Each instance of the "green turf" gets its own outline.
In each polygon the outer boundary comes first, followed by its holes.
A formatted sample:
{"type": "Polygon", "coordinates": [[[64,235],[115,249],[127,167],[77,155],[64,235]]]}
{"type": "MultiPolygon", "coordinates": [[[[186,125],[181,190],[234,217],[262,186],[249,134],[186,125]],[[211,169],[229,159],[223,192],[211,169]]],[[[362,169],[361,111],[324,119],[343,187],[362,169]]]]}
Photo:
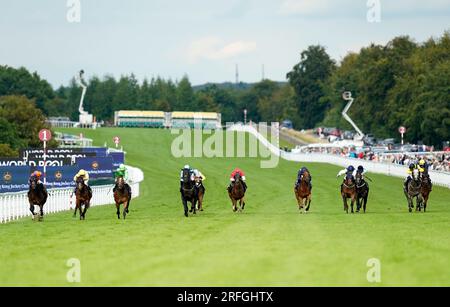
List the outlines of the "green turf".
{"type": "MultiPolygon", "coordinates": [[[[85,222],[72,218],[69,212],[47,215],[43,223],[33,222],[28,218],[0,226],[1,239],[0,258],[0,285],[73,285],[66,281],[68,258],[78,258],[81,262],[81,285],[252,286],[349,285],[370,285],[366,278],[368,258],[378,258],[381,262],[381,285],[450,285],[450,237],[449,233],[450,211],[449,205],[450,190],[437,187],[432,192],[427,213],[408,213],[402,189],[402,179],[373,174],[367,214],[345,214],[339,195],[339,180],[334,176],[340,168],[331,165],[308,164],[313,177],[313,199],[310,213],[306,215],[299,214],[293,194],[293,185],[297,171],[302,164],[282,161],[276,169],[261,169],[257,158],[174,159],[170,151],[170,143],[175,136],[164,130],[103,128],[83,131],[86,137],[94,138],[96,145],[112,144],[112,137],[119,134],[127,154],[127,163],[141,168],[145,174],[145,180],[141,185],[141,196],[131,203],[131,212],[126,221],[116,219],[114,205],[90,208],[85,222]],[[186,163],[199,167],[206,176],[205,211],[194,217],[184,218],[178,190],[179,169],[186,163]],[[246,170],[249,187],[245,212],[233,214],[226,190],[228,175],[236,165],[246,170]]],[[[66,130],[77,134],[81,130],[66,130]]]]}

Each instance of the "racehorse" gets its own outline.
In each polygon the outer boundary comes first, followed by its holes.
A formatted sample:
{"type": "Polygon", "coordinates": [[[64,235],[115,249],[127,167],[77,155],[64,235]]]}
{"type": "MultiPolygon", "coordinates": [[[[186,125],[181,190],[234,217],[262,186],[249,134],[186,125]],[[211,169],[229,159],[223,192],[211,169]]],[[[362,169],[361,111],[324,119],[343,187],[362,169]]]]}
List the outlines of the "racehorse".
{"type": "MultiPolygon", "coordinates": [[[[423,206],[424,212],[426,212],[428,197],[429,199],[429,195],[431,192],[431,188],[432,188],[431,184],[431,180],[429,175],[427,171],[423,173],[422,173],[421,177],[422,181],[422,185],[421,192],[423,200],[423,206]]],[[[420,207],[419,210],[420,212],[420,207]]]]}
{"type": "Polygon", "coordinates": [[[310,182],[311,178],[309,172],[305,170],[302,176],[301,175],[300,183],[295,186],[294,190],[298,205],[298,207],[301,213],[305,213],[309,211],[310,207],[311,199],[311,195],[310,182]]]}
{"type": "Polygon", "coordinates": [[[347,199],[351,199],[351,213],[354,213],[354,209],[353,209],[356,198],[356,186],[352,175],[351,174],[347,174],[342,184],[341,185],[341,194],[343,201],[344,205],[344,209],[348,214],[348,208],[347,199]]]}
{"type": "Polygon", "coordinates": [[[414,208],[413,199],[416,198],[416,211],[419,211],[422,206],[423,200],[422,194],[421,193],[422,185],[422,181],[420,178],[420,174],[418,169],[414,169],[413,171],[411,180],[408,183],[404,192],[407,199],[408,203],[409,212],[412,212],[413,208],[414,208]]]}
{"type": "Polygon", "coordinates": [[[363,207],[364,213],[366,212],[366,208],[369,192],[369,187],[365,180],[363,179],[363,175],[359,172],[358,171],[355,178],[356,186],[356,194],[357,212],[360,212],[361,207],[363,207]]]}
{"type": "Polygon", "coordinates": [[[116,180],[116,186],[117,186],[114,192],[114,200],[116,204],[117,214],[119,220],[120,218],[120,206],[122,203],[124,207],[123,210],[123,218],[125,219],[127,214],[129,211],[129,204],[131,199],[131,195],[127,189],[126,190],[125,182],[122,176],[118,176],[116,180]]]}
{"type": "Polygon", "coordinates": [[[198,193],[197,196],[198,202],[197,206],[197,210],[202,211],[203,211],[203,200],[205,192],[205,188],[203,185],[202,179],[199,177],[195,179],[195,185],[198,193]]]}
{"type": "Polygon", "coordinates": [[[35,176],[30,179],[30,185],[28,193],[28,198],[30,206],[30,210],[33,216],[33,220],[34,220],[37,214],[36,215],[34,211],[36,205],[40,207],[40,214],[38,220],[42,222],[44,216],[43,207],[46,202],[48,195],[47,191],[44,185],[42,184],[38,184],[38,180],[35,176]]]}
{"type": "Polygon", "coordinates": [[[79,209],[80,213],[80,220],[84,220],[86,212],[90,205],[90,201],[92,197],[92,192],[89,188],[85,183],[82,177],[78,177],[76,181],[77,186],[76,197],[76,205],[73,217],[76,217],[77,209],[79,209]],[[84,210],[83,208],[84,205],[84,210]]]}
{"type": "Polygon", "coordinates": [[[233,210],[233,212],[239,211],[240,213],[243,209],[244,211],[245,204],[245,200],[244,198],[245,194],[244,185],[242,181],[241,176],[239,172],[237,172],[234,177],[234,183],[231,189],[231,191],[229,191],[229,196],[232,202],[233,210]],[[239,208],[237,207],[237,203],[239,200],[239,208]]]}
{"type": "Polygon", "coordinates": [[[193,212],[193,214],[196,214],[197,191],[195,184],[191,181],[190,177],[191,177],[190,171],[187,169],[183,169],[183,176],[182,174],[183,181],[182,186],[180,190],[182,203],[183,203],[184,210],[184,214],[187,218],[188,216],[188,207],[187,202],[191,202],[191,207],[190,212],[193,212]]]}

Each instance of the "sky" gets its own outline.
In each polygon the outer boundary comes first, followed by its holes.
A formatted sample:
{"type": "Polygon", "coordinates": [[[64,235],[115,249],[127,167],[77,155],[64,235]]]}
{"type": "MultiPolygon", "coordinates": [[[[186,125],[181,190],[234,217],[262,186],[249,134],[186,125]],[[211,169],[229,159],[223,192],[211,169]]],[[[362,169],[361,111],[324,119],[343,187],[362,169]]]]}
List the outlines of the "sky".
{"type": "Polygon", "coordinates": [[[285,81],[287,72],[300,60],[300,52],[313,44],[323,44],[332,58],[339,62],[349,51],[357,51],[370,43],[385,44],[397,35],[408,35],[418,42],[441,35],[450,28],[450,0],[229,0],[38,0],[0,0],[0,64],[15,67],[23,66],[32,71],[36,71],[54,86],[67,85],[75,74],[83,68],[87,77],[112,75],[118,78],[122,75],[134,73],[139,80],[158,76],[178,81],[186,74],[194,85],[210,82],[235,81],[236,63],[239,67],[239,80],[243,82],[256,82],[261,80],[263,64],[265,77],[272,80],[285,81]],[[73,22],[78,16],[80,22],[73,22]],[[79,14],[74,13],[79,6],[79,14]]]}

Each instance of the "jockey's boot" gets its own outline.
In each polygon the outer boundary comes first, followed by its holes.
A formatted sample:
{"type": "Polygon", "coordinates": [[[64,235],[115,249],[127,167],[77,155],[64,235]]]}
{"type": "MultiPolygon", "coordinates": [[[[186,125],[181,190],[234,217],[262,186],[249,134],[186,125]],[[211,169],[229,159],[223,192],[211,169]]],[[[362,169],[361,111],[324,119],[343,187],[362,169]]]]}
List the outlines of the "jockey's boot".
{"type": "Polygon", "coordinates": [[[117,189],[117,184],[115,184],[113,188],[113,192],[114,194],[117,189]]]}
{"type": "Polygon", "coordinates": [[[244,193],[245,193],[247,189],[247,185],[245,181],[243,179],[242,181],[244,188],[244,193]]]}
{"type": "Polygon", "coordinates": [[[230,182],[230,183],[227,189],[229,193],[231,193],[233,186],[233,182],[230,182]]]}
{"type": "Polygon", "coordinates": [[[309,184],[309,188],[311,192],[312,190],[312,184],[310,180],[309,184]]]}

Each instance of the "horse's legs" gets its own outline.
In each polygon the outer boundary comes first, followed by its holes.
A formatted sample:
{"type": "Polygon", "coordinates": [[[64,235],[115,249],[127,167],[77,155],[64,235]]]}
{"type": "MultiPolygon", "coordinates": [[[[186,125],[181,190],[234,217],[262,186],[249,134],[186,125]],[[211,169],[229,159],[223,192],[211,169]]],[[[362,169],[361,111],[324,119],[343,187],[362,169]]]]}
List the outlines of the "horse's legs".
{"type": "Polygon", "coordinates": [[[184,209],[184,213],[185,217],[188,217],[188,211],[187,200],[182,196],[184,195],[181,195],[181,199],[183,204],[184,209]]]}
{"type": "Polygon", "coordinates": [[[80,215],[80,218],[81,220],[81,216],[84,221],[85,219],[85,217],[87,209],[89,205],[89,203],[85,203],[84,205],[84,209],[83,210],[82,215],[80,215]]]}
{"type": "Polygon", "coordinates": [[[306,212],[308,212],[310,208],[311,200],[311,193],[307,198],[307,203],[306,212]]]}
{"type": "Polygon", "coordinates": [[[34,212],[34,208],[35,210],[34,205],[35,204],[30,203],[30,207],[29,208],[33,216],[33,219],[35,214],[34,212]]]}
{"type": "Polygon", "coordinates": [[[362,204],[361,204],[362,202],[362,198],[359,196],[357,196],[356,199],[356,212],[358,212],[359,214],[362,204]]]}
{"type": "Polygon", "coordinates": [[[365,214],[366,212],[366,207],[368,198],[367,194],[363,199],[363,208],[365,214]]]}
{"type": "Polygon", "coordinates": [[[123,218],[126,219],[127,212],[128,208],[128,202],[124,202],[123,205],[124,206],[123,213],[123,218]]]}
{"type": "Polygon", "coordinates": [[[237,205],[237,201],[233,198],[232,200],[233,212],[236,212],[237,208],[236,209],[237,205]]]}
{"type": "Polygon", "coordinates": [[[116,201],[116,213],[119,220],[120,218],[120,203],[117,203],[116,201]]]}
{"type": "Polygon", "coordinates": [[[345,212],[348,213],[348,209],[347,198],[346,196],[341,196],[343,197],[344,209],[345,212]]]}

